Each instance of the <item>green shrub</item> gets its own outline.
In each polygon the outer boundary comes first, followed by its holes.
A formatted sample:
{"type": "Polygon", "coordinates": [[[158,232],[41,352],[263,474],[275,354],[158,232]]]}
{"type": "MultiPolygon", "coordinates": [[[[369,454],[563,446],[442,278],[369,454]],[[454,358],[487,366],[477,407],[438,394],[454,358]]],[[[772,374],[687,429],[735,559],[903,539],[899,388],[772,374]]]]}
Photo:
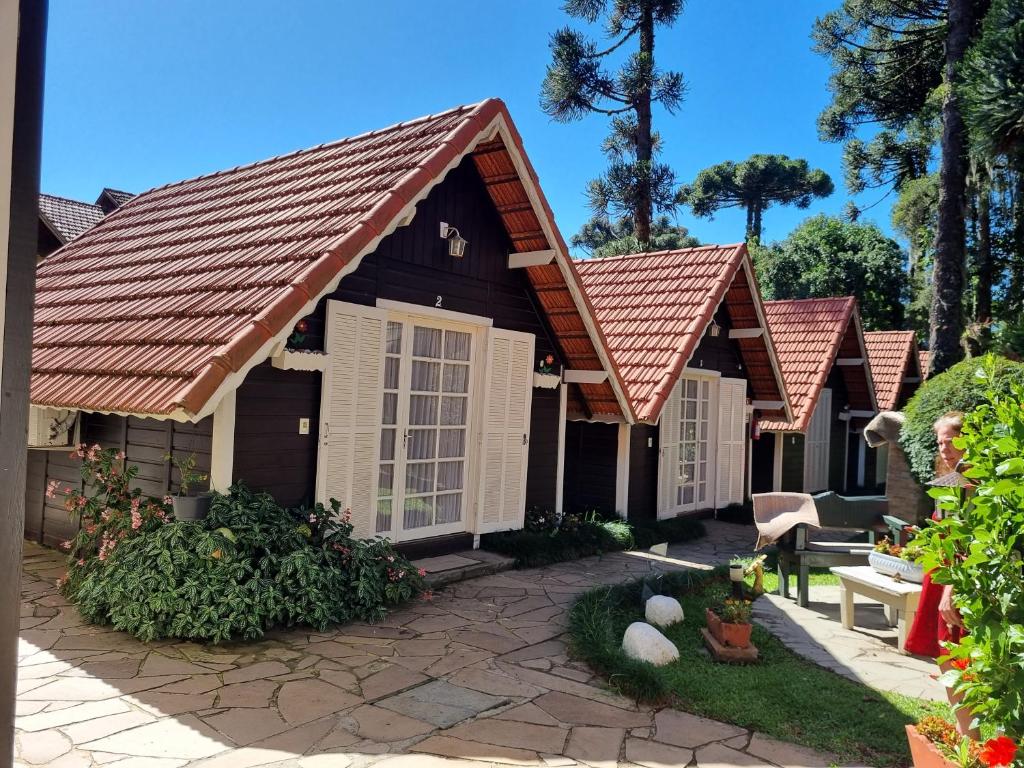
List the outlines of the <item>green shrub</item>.
{"type": "Polygon", "coordinates": [[[986,389],[1006,393],[1014,383],[1024,384],[1024,365],[994,355],[962,361],[945,372],[925,381],[905,407],[906,420],[901,431],[900,442],[907,456],[913,473],[920,482],[925,483],[934,477],[937,445],[933,427],[934,421],[950,410],[970,411],[985,401],[986,389]],[[990,378],[985,382],[974,375],[983,366],[990,371],[990,378]]]}
{"type": "Polygon", "coordinates": [[[83,528],[69,546],[68,576],[62,587],[86,619],[128,632],[145,641],[169,637],[220,642],[234,638],[256,639],[272,626],[303,624],[322,630],[333,624],[352,620],[375,621],[384,617],[387,607],[408,599],[423,590],[422,576],[383,539],[354,540],[349,516],[334,500],[329,508],[319,504],[311,509],[288,510],[276,504],[272,497],[237,484],[225,495],[215,494],[208,517],[198,522],[170,522],[166,508],[129,488],[136,468],[119,469],[124,456],[83,446],[77,453],[83,460],[83,476],[92,483],[88,495],[74,491],[67,494],[69,508],[83,512],[83,528]]]}
{"type": "Polygon", "coordinates": [[[1018,740],[1024,737],[1024,559],[1024,386],[1015,385],[1008,395],[1001,391],[1006,384],[996,382],[994,366],[987,367],[978,378],[980,386],[987,386],[986,401],[967,414],[959,444],[965,450],[965,473],[974,487],[968,493],[958,488],[937,488],[930,491],[946,514],[945,519],[927,526],[914,541],[924,545],[923,566],[933,570],[932,579],[938,583],[950,584],[967,633],[959,645],[949,647],[955,666],[942,680],[964,694],[964,703],[984,724],[1018,740]]]}

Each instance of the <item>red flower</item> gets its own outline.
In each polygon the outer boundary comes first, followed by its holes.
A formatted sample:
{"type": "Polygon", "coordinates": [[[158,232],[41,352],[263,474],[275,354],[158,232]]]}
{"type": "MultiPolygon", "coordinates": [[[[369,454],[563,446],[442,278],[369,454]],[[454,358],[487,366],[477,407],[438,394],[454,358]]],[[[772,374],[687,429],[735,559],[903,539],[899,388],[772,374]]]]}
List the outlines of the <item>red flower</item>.
{"type": "Polygon", "coordinates": [[[308,329],[308,322],[303,319],[297,322],[295,326],[295,331],[301,334],[307,333],[308,329]]]}
{"type": "Polygon", "coordinates": [[[961,658],[959,659],[955,659],[951,661],[952,666],[961,671],[966,670],[970,663],[970,660],[966,658],[961,658]]]}
{"type": "Polygon", "coordinates": [[[995,768],[999,766],[1009,766],[1012,762],[1017,750],[1017,744],[1010,738],[1005,735],[989,740],[985,743],[979,757],[980,762],[989,768],[995,768]]]}
{"type": "Polygon", "coordinates": [[[545,362],[548,366],[553,365],[554,361],[554,356],[550,354],[545,357],[544,363],[545,362]]]}

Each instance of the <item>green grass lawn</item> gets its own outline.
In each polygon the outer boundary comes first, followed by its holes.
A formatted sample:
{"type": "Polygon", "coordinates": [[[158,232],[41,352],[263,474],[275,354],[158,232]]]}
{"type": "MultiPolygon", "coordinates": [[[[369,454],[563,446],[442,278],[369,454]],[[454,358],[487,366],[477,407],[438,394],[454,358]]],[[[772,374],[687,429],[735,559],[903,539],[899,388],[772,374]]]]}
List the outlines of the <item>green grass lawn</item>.
{"type": "MultiPolygon", "coordinates": [[[[776,554],[774,550],[769,550],[764,566],[764,588],[767,593],[777,592],[779,580],[776,565],[776,554]]],[[[839,586],[839,578],[832,574],[828,568],[821,568],[811,568],[809,582],[810,586],[819,586],[824,585],[839,586]]],[[[789,579],[790,594],[795,596],[797,587],[797,574],[792,572],[789,579]]]]}
{"type": "Polygon", "coordinates": [[[610,684],[624,694],[648,702],[668,703],[677,708],[758,731],[771,736],[837,755],[841,762],[854,761],[873,766],[902,766],[910,764],[904,726],[927,714],[949,715],[949,707],[890,693],[883,693],[847,679],[797,656],[757,624],[752,637],[762,656],[757,665],[741,666],[714,663],[704,651],[700,631],[704,624],[704,609],[727,597],[728,585],[719,579],[675,573],[664,579],[659,591],[679,597],[687,619],[665,631],[680,651],[680,661],[661,668],[627,659],[620,649],[622,634],[631,621],[643,620],[639,584],[597,589],[582,596],[573,609],[571,628],[573,652],[607,677],[610,684]]]}

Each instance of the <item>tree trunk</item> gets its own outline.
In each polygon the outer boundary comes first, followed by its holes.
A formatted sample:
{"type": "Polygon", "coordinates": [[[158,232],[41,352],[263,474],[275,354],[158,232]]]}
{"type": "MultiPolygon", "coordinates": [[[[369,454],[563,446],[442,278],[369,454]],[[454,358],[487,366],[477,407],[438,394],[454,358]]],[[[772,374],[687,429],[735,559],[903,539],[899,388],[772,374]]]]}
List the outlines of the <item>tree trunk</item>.
{"type": "MultiPolygon", "coordinates": [[[[652,216],[651,171],[653,152],[652,125],[652,94],[650,89],[646,88],[638,94],[634,107],[637,115],[636,164],[640,183],[638,188],[634,216],[634,231],[642,249],[646,249],[650,241],[652,216]]],[[[653,71],[654,39],[654,18],[653,3],[648,2],[643,9],[640,30],[640,55],[653,71]]]]}
{"type": "Polygon", "coordinates": [[[944,371],[961,359],[963,273],[965,260],[965,194],[968,165],[967,158],[967,136],[955,89],[956,69],[968,46],[973,25],[973,0],[948,0],[945,79],[948,86],[942,108],[942,124],[939,202],[933,276],[933,293],[930,315],[929,347],[931,351],[929,377],[944,371]]]}
{"type": "Polygon", "coordinates": [[[761,201],[754,201],[749,204],[747,211],[747,221],[746,238],[747,242],[760,242],[762,230],[762,213],[763,209],[761,201]]]}
{"type": "Polygon", "coordinates": [[[991,189],[987,175],[982,172],[977,194],[977,246],[974,320],[979,323],[987,324],[991,322],[992,316],[993,269],[992,256],[991,231],[991,189]]]}
{"type": "Polygon", "coordinates": [[[1007,316],[1015,320],[1022,307],[1021,297],[1024,292],[1024,171],[1016,171],[1013,185],[1010,191],[1011,201],[1010,206],[1013,218],[1012,241],[1013,251],[1009,259],[1009,283],[1007,293],[1007,316]]]}

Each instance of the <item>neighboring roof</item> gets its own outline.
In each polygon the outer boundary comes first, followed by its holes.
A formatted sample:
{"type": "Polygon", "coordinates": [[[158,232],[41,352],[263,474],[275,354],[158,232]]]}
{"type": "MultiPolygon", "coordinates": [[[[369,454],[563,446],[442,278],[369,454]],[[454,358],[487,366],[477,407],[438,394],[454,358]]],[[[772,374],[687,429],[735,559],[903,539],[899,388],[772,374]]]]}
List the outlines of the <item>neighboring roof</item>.
{"type": "Polygon", "coordinates": [[[880,410],[895,410],[899,407],[900,393],[906,377],[920,377],[919,358],[913,331],[877,331],[864,333],[864,340],[873,379],[878,406],[880,410]]]}
{"type": "Polygon", "coordinates": [[[929,350],[919,350],[918,353],[920,370],[922,381],[927,378],[929,367],[929,357],[930,353],[929,350]]]}
{"type": "Polygon", "coordinates": [[[119,208],[135,197],[135,194],[105,187],[101,191],[96,200],[96,205],[100,206],[106,214],[108,214],[119,208]]]}
{"type": "Polygon", "coordinates": [[[778,355],[784,380],[794,412],[793,421],[767,420],[761,422],[762,430],[805,432],[821,392],[837,357],[862,360],[861,365],[840,365],[851,409],[872,411],[876,409],[870,370],[867,362],[855,299],[851,297],[818,299],[769,301],[764,303],[765,314],[778,355]]]}
{"type": "Polygon", "coordinates": [[[62,244],[69,242],[102,220],[105,214],[100,206],[70,199],[41,193],[39,197],[39,215],[62,244]]]}
{"type": "MultiPolygon", "coordinates": [[[[725,301],[733,328],[764,328],[763,313],[746,246],[742,244],[712,246],[576,261],[577,268],[606,339],[612,357],[621,374],[638,421],[656,422],[666,401],[695,350],[720,304],[725,301]]],[[[756,399],[786,402],[785,390],[769,334],[738,340],[756,399]]],[[[786,418],[788,405],[775,414],[786,418]]]]}
{"type": "Polygon", "coordinates": [[[205,415],[287,336],[296,321],[308,313],[386,236],[415,213],[415,205],[467,155],[471,155],[517,251],[555,249],[555,262],[525,269],[571,368],[611,371],[604,383],[578,387],[589,412],[621,417],[630,410],[558,230],[503,102],[493,99],[358,136],[141,193],[77,240],[48,257],[38,269],[31,397],[33,404],[194,420],[205,415]]]}

